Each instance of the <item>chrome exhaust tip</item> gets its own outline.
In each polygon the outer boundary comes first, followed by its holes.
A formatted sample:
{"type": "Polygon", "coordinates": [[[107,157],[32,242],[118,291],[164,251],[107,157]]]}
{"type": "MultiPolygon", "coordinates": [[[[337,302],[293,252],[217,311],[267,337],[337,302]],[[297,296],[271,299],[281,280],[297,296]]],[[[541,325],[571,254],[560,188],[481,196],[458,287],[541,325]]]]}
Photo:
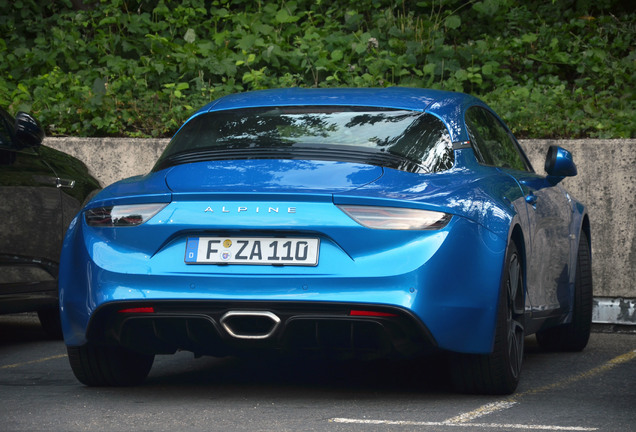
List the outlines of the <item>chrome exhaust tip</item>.
{"type": "Polygon", "coordinates": [[[279,317],[273,313],[268,311],[230,311],[221,316],[220,323],[227,333],[231,336],[238,339],[250,339],[252,340],[265,339],[274,334],[281,321],[279,317]]]}

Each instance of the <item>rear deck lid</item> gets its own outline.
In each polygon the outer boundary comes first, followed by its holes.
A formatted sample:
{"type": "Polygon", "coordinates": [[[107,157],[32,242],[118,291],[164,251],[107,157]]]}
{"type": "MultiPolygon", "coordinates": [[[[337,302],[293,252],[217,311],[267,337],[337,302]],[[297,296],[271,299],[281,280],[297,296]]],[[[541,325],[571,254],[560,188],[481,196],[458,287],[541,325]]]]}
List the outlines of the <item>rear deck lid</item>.
{"type": "Polygon", "coordinates": [[[247,159],[189,163],[175,166],[169,169],[166,175],[166,184],[175,193],[204,193],[208,192],[227,193],[310,193],[329,194],[340,193],[356,189],[373,182],[382,176],[383,171],[381,167],[372,165],[332,161],[300,160],[247,159]]]}

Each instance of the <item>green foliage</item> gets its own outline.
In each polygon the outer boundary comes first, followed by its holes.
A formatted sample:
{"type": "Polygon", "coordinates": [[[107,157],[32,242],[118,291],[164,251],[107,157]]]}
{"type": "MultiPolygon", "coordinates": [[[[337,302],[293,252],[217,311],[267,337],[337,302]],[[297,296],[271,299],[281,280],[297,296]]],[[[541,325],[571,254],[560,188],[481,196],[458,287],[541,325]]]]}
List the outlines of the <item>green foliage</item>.
{"type": "Polygon", "coordinates": [[[245,0],[184,0],[180,2],[117,0],[86,1],[86,8],[75,10],[70,1],[48,2],[18,0],[0,3],[0,103],[11,111],[24,110],[33,112],[53,135],[99,136],[170,136],[195,109],[223,95],[249,90],[289,86],[314,87],[403,85],[462,91],[478,95],[498,111],[519,137],[635,137],[636,14],[612,0],[588,1],[516,2],[512,0],[441,0],[391,2],[387,0],[296,0],[274,2],[245,0]]]}

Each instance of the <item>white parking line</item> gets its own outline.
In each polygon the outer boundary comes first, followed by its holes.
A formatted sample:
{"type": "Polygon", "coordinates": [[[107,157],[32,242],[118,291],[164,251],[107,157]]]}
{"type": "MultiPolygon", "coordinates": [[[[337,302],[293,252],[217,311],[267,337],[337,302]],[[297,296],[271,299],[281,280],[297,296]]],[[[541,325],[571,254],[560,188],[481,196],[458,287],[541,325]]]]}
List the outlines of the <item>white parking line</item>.
{"type": "Polygon", "coordinates": [[[360,419],[334,418],[329,420],[330,422],[339,423],[357,424],[378,425],[418,426],[453,427],[485,428],[502,429],[529,430],[567,431],[595,431],[599,428],[593,428],[573,426],[532,425],[514,424],[499,424],[455,422],[446,421],[440,422],[397,421],[383,420],[360,419]]]}

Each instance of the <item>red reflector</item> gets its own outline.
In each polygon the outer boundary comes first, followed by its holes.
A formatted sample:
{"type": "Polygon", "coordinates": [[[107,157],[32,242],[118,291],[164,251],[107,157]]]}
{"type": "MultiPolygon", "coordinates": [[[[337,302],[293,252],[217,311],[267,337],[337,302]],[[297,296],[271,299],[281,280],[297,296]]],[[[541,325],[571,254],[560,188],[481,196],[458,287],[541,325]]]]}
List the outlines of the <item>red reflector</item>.
{"type": "Polygon", "coordinates": [[[119,313],[153,313],[155,312],[153,307],[136,307],[134,308],[130,308],[119,310],[119,313]]]}
{"type": "Polygon", "coordinates": [[[398,315],[397,314],[382,312],[373,311],[351,310],[350,312],[350,316],[361,316],[382,317],[395,317],[398,315]]]}

